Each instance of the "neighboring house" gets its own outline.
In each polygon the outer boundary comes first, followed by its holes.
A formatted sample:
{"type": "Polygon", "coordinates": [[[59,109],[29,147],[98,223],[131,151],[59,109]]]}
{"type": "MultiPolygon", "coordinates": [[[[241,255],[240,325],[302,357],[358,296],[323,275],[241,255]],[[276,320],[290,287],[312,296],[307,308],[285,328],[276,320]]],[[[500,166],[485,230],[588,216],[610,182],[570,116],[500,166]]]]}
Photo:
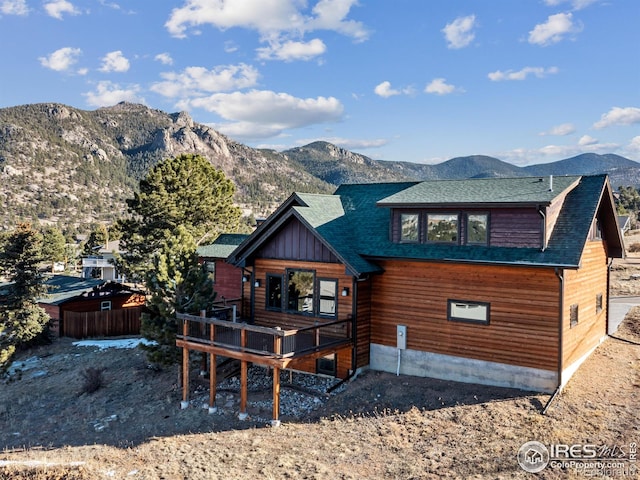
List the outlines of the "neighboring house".
{"type": "Polygon", "coordinates": [[[55,335],[78,338],[140,334],[140,317],[145,301],[143,293],[116,282],[60,275],[48,276],[45,283],[49,293],[37,302],[44,309],[52,320],[52,329],[55,335]]]}
{"type": "MultiPolygon", "coordinates": [[[[197,334],[198,317],[183,316],[183,330],[178,346],[274,367],[274,385],[280,368],[293,368],[345,378],[364,367],[383,371],[547,392],[564,385],[582,362],[606,336],[608,317],[608,259],[623,256],[624,248],[607,175],[590,176],[478,179],[350,185],[341,185],[333,195],[292,194],[227,260],[244,271],[243,314],[248,325],[238,326],[209,319],[207,334],[197,334]]],[[[274,420],[278,420],[277,390],[274,386],[274,420]]],[[[183,396],[188,398],[188,384],[184,383],[183,396]]]]}
{"type": "Polygon", "coordinates": [[[197,248],[200,263],[203,264],[212,277],[214,284],[214,290],[217,294],[216,301],[223,301],[221,302],[236,300],[242,298],[243,280],[242,269],[229,264],[226,260],[229,256],[249,235],[243,234],[221,234],[212,244],[201,246],[197,248]]]}
{"type": "Polygon", "coordinates": [[[119,240],[115,240],[97,248],[95,254],[87,256],[82,258],[82,274],[83,278],[96,278],[104,280],[109,280],[119,282],[125,282],[126,278],[117,271],[114,261],[116,254],[121,252],[119,246],[119,240]]]}

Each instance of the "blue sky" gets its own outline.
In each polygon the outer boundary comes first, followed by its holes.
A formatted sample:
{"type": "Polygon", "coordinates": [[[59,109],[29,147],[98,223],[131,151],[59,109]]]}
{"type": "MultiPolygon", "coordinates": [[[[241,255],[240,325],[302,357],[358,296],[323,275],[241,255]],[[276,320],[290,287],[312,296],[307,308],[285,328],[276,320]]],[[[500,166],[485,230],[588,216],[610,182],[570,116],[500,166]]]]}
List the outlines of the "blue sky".
{"type": "Polygon", "coordinates": [[[376,159],[436,163],[458,156],[485,154],[519,165],[554,161],[586,152],[616,153],[640,162],[640,2],[636,0],[123,0],[0,0],[0,107],[54,101],[89,111],[125,100],[169,112],[188,111],[193,118],[247,145],[282,150],[321,139],[376,159]]]}

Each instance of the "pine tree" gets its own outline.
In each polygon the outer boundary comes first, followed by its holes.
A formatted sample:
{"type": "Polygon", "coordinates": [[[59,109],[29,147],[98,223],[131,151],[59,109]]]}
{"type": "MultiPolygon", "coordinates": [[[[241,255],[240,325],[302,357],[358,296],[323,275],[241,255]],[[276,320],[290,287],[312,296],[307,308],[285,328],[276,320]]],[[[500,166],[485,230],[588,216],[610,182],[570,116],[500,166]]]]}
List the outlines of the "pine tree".
{"type": "Polygon", "coordinates": [[[151,294],[147,304],[148,311],[142,315],[141,335],[154,343],[143,347],[148,353],[149,360],[158,364],[171,364],[178,360],[180,352],[175,345],[178,324],[175,313],[190,313],[195,314],[210,307],[215,299],[215,294],[211,278],[199,263],[194,240],[184,227],[178,226],[174,234],[167,238],[160,251],[155,253],[152,260],[152,267],[147,274],[146,285],[151,294]]]}
{"type": "Polygon", "coordinates": [[[8,294],[5,301],[0,306],[0,369],[7,366],[17,346],[25,343],[33,339],[45,330],[49,318],[45,312],[37,303],[37,299],[46,293],[46,288],[39,272],[39,266],[44,259],[42,251],[43,245],[43,238],[41,234],[32,228],[30,224],[19,224],[14,232],[7,236],[3,243],[3,248],[0,252],[0,273],[9,279],[8,294]]]}
{"type": "Polygon", "coordinates": [[[54,271],[55,262],[66,262],[66,241],[61,230],[56,227],[47,227],[43,233],[43,254],[47,261],[49,261],[51,265],[51,271],[54,271]]]}
{"type": "Polygon", "coordinates": [[[155,363],[166,364],[174,362],[179,356],[180,352],[175,345],[177,322],[175,316],[176,312],[197,314],[201,310],[210,307],[215,297],[209,276],[198,263],[196,247],[204,241],[213,241],[221,232],[235,232],[239,227],[240,209],[233,204],[235,185],[201,156],[184,154],[157,164],[140,183],[139,191],[128,203],[130,218],[120,222],[119,227],[122,232],[121,249],[125,252],[118,263],[119,269],[127,273],[130,278],[143,279],[150,295],[148,302],[150,313],[143,315],[141,331],[144,337],[156,343],[147,347],[149,359],[155,363]]]}

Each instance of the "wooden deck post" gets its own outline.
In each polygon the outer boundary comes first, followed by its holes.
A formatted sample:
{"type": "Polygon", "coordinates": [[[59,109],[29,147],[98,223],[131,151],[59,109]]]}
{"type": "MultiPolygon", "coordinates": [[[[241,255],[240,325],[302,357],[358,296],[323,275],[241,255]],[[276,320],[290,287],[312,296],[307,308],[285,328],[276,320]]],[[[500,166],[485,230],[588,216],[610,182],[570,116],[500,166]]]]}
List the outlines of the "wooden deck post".
{"type": "MultiPolygon", "coordinates": [[[[210,367],[209,374],[210,372],[209,385],[210,392],[209,401],[209,410],[208,410],[210,414],[214,413],[218,410],[215,404],[216,397],[217,383],[216,373],[217,375],[217,367],[216,356],[214,353],[210,353],[210,367]]],[[[210,323],[210,341],[213,346],[215,339],[215,325],[210,323]]]]}
{"type": "MultiPolygon", "coordinates": [[[[247,401],[247,360],[241,360],[240,388],[240,412],[238,418],[241,420],[245,420],[249,417],[246,411],[247,401]]],[[[241,351],[246,347],[246,331],[243,327],[241,330],[241,351]]]]}
{"type": "MultiPolygon", "coordinates": [[[[181,409],[187,408],[189,404],[189,349],[185,346],[182,353],[182,396],[181,409]]],[[[183,336],[185,339],[188,335],[188,320],[184,319],[183,322],[183,336]]]]}
{"type": "Polygon", "coordinates": [[[271,425],[275,427],[280,425],[279,415],[280,407],[280,368],[274,366],[273,371],[273,411],[271,425]]]}

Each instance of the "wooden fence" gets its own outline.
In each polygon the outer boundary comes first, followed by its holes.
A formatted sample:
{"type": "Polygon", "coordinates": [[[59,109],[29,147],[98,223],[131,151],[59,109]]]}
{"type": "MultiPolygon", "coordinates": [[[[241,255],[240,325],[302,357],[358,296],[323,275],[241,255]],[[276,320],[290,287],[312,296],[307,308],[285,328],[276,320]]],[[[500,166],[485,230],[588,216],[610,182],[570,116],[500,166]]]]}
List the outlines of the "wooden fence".
{"type": "Polygon", "coordinates": [[[103,337],[129,335],[140,335],[140,319],[142,311],[142,307],[129,308],[113,310],[90,312],[75,312],[65,311],[61,329],[61,336],[76,338],[103,337]]]}

